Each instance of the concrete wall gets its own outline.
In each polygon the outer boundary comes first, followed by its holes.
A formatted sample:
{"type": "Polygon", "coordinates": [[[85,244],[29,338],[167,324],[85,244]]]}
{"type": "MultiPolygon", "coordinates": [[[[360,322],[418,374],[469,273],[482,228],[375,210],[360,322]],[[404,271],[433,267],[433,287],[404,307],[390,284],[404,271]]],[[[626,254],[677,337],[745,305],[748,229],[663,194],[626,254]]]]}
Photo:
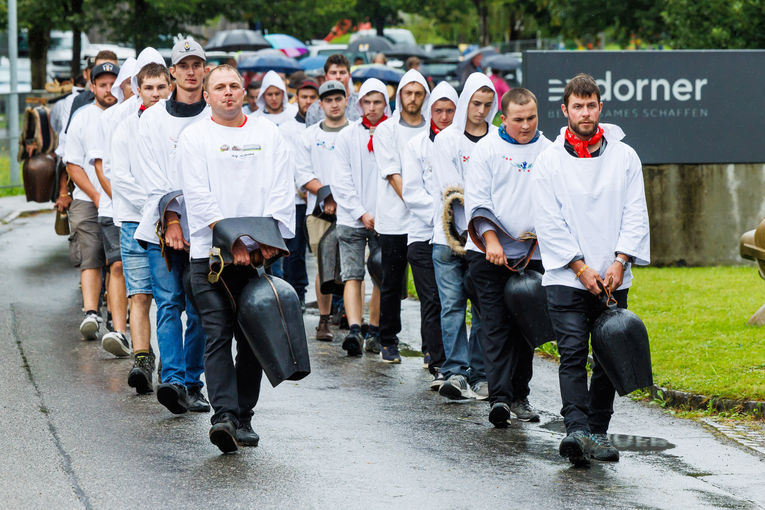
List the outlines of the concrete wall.
{"type": "Polygon", "coordinates": [[[674,165],[644,166],[645,189],[651,228],[651,251],[652,265],[687,265],[691,266],[740,264],[749,263],[740,258],[738,248],[740,236],[746,231],[754,229],[765,215],[765,164],[732,164],[728,165],[674,165]]]}

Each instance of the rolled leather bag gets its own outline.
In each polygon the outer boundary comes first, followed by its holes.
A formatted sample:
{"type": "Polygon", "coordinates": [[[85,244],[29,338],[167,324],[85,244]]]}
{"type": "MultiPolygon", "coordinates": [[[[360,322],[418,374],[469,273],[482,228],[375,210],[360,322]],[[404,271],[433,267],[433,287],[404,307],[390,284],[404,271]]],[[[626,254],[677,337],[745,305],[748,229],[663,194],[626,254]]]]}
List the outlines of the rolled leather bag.
{"type": "Polygon", "coordinates": [[[332,222],[336,222],[336,215],[332,214],[328,214],[324,212],[323,207],[323,203],[325,199],[332,196],[330,185],[325,185],[318,190],[316,201],[314,208],[311,214],[316,217],[332,222]]]}
{"type": "Polygon", "coordinates": [[[629,310],[617,307],[615,299],[604,289],[602,299],[604,310],[594,323],[591,335],[593,355],[596,363],[600,364],[619,395],[623,396],[633,391],[653,385],[649,338],[644,324],[638,316],[629,310]]]}
{"type": "Polygon", "coordinates": [[[50,201],[53,194],[56,181],[56,159],[54,155],[48,154],[37,154],[37,155],[23,159],[22,171],[24,188],[27,201],[33,202],[46,203],[50,201]]]}
{"type": "MultiPolygon", "coordinates": [[[[367,269],[373,282],[380,288],[382,285],[382,276],[383,270],[381,249],[378,245],[375,249],[372,249],[366,263],[367,269]]],[[[400,297],[404,301],[408,296],[407,282],[408,278],[408,271],[404,270],[402,285],[402,291],[400,297]]]]}
{"type": "Polygon", "coordinates": [[[341,266],[339,246],[337,235],[336,222],[330,226],[319,241],[317,258],[320,288],[321,292],[325,294],[335,294],[342,295],[344,286],[341,276],[341,266]]]}

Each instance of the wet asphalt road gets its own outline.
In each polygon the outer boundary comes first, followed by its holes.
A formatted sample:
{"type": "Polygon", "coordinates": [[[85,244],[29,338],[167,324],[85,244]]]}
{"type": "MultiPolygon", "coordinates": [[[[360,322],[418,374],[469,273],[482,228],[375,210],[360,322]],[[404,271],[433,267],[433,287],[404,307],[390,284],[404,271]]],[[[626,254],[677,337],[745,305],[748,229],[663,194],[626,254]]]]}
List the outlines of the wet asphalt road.
{"type": "MultiPolygon", "coordinates": [[[[286,382],[274,390],[266,383],[252,424],[262,439],[259,447],[224,457],[207,439],[209,414],[170,415],[152,396],[137,396],[125,383],[131,361],[113,358],[96,344],[82,341],[77,331],[81,315],[77,272],[68,265],[66,241],[54,235],[52,214],[39,214],[0,227],[0,456],[0,506],[11,508],[271,508],[765,508],[765,459],[751,450],[718,437],[702,425],[672,417],[654,408],[619,398],[611,430],[623,456],[618,464],[595,463],[589,470],[572,469],[556,452],[563,433],[555,363],[537,357],[530,401],[542,412],[541,424],[514,422],[507,430],[496,430],[487,422],[488,404],[447,402],[428,390],[429,377],[419,358],[405,358],[401,366],[388,366],[372,358],[346,359],[337,340],[331,345],[310,341],[313,373],[301,382],[286,382]]],[[[404,340],[417,347],[417,303],[405,302],[404,340]]],[[[304,318],[309,333],[319,317],[310,311],[304,318]]]]}

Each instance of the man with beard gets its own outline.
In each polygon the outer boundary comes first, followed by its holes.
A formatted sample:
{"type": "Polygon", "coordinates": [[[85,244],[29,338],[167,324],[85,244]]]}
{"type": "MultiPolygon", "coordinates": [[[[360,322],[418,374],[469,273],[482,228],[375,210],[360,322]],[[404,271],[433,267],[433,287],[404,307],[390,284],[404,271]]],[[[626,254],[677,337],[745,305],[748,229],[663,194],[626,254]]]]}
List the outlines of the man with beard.
{"type": "Polygon", "coordinates": [[[409,212],[402,196],[402,155],[407,144],[417,134],[427,131],[430,112],[421,108],[429,99],[429,88],[423,76],[417,70],[408,70],[400,80],[396,94],[396,109],[392,116],[377,127],[373,141],[375,158],[383,181],[378,184],[375,224],[375,229],[379,233],[382,258],[382,273],[379,347],[372,342],[364,348],[372,352],[378,349],[384,363],[401,363],[397,336],[401,329],[401,300],[407,263],[407,237],[409,221],[409,212]]]}
{"type": "Polygon", "coordinates": [[[441,308],[433,265],[433,247],[432,242],[434,225],[440,224],[440,220],[434,218],[435,208],[434,204],[439,192],[434,184],[433,169],[433,142],[437,134],[450,125],[454,118],[458,97],[456,91],[446,82],[441,82],[431,93],[428,107],[431,119],[429,129],[416,135],[406,146],[402,160],[402,175],[403,197],[410,212],[408,234],[407,258],[411,267],[416,290],[420,303],[422,350],[424,354],[424,365],[435,376],[429,387],[433,390],[438,390],[444,381],[440,369],[445,357],[441,335],[441,327],[440,318],[441,308]]]}
{"type": "Polygon", "coordinates": [[[506,427],[511,411],[520,421],[539,421],[539,416],[528,403],[529,385],[532,375],[533,350],[525,340],[518,326],[510,318],[504,302],[504,288],[512,273],[508,267],[516,268],[520,266],[543,273],[540,255],[533,246],[534,240],[520,240],[528,232],[534,233],[532,180],[536,157],[552,143],[537,130],[538,121],[536,97],[526,88],[514,88],[502,97],[502,123],[498,131],[480,140],[474,148],[465,177],[465,208],[471,218],[475,216],[470,233],[475,245],[479,245],[484,249],[470,248],[470,275],[477,291],[481,320],[482,335],[478,338],[484,352],[491,410],[488,418],[495,427],[506,427]]]}
{"type": "Polygon", "coordinates": [[[98,121],[104,110],[116,104],[116,99],[111,93],[111,88],[117,77],[119,68],[110,61],[96,66],[92,69],[90,89],[95,98],[94,102],[78,110],[73,117],[69,130],[64,160],[67,165],[67,171],[75,186],[72,203],[69,209],[69,219],[71,228],[77,240],[82,294],[85,316],[80,325],[80,331],[84,338],[90,340],[96,339],[103,321],[97,311],[101,286],[101,270],[106,262],[103,243],[103,235],[98,220],[98,208],[101,195],[101,187],[94,168],[89,157],[89,144],[96,136],[98,121]]]}
{"type": "Polygon", "coordinates": [[[202,80],[209,69],[205,65],[205,54],[201,46],[191,38],[176,42],[172,50],[170,71],[176,81],[176,89],[167,100],[161,100],[144,112],[139,122],[137,156],[141,170],[137,176],[138,184],[149,194],[142,210],[142,217],[134,237],[146,245],[154,298],[157,305],[157,338],[162,364],[162,381],[157,390],[157,400],[174,414],[182,414],[190,410],[196,412],[209,412],[210,407],[202,392],[203,359],[205,338],[199,319],[184,285],[184,279],[189,269],[188,242],[188,221],[181,194],[172,199],[160,200],[182,187],[182,169],[177,162],[177,143],[182,131],[194,122],[210,115],[208,107],[202,96],[202,80]],[[186,310],[186,327],[184,335],[181,313],[186,310]],[[161,217],[159,212],[160,202],[168,202],[161,217]]]}
{"type": "Polygon", "coordinates": [[[620,140],[625,134],[615,125],[598,125],[602,107],[598,85],[590,75],[580,74],[573,78],[564,89],[562,110],[569,122],[554,143],[537,158],[534,179],[535,222],[545,271],[542,282],[546,292],[550,316],[560,354],[559,378],[562,402],[562,414],[567,435],[560,444],[559,453],[576,466],[588,466],[591,458],[603,461],[618,461],[620,452],[608,441],[607,430],[613,411],[614,387],[598,361],[598,352],[593,352],[594,361],[589,388],[587,379],[588,343],[593,324],[603,308],[599,298],[603,288],[607,288],[620,307],[627,308],[627,294],[632,282],[631,264],[647,265],[650,258],[650,238],[641,162],[634,150],[620,140]]]}

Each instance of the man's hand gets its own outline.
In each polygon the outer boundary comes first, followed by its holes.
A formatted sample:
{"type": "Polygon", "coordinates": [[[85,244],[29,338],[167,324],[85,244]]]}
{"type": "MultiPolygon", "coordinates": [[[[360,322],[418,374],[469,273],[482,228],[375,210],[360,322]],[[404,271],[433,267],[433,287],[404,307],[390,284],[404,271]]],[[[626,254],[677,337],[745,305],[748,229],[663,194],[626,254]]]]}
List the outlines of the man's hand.
{"type": "Polygon", "coordinates": [[[360,221],[364,224],[364,227],[368,230],[374,230],[374,217],[372,217],[369,213],[365,213],[360,217],[360,221]]]}
{"type": "Polygon", "coordinates": [[[232,251],[233,261],[235,265],[249,265],[251,261],[250,254],[247,248],[241,240],[242,239],[237,239],[232,247],[232,251]]]}
{"type": "Polygon", "coordinates": [[[486,252],[485,257],[488,262],[498,266],[503,266],[507,264],[507,261],[504,250],[500,243],[495,231],[489,230],[483,234],[484,241],[486,246],[486,252]]]}
{"type": "Polygon", "coordinates": [[[54,206],[59,212],[63,212],[69,208],[72,202],[72,197],[68,194],[63,195],[59,195],[59,196],[54,205],[54,206]]]}
{"type": "Polygon", "coordinates": [[[579,274],[578,279],[589,292],[596,296],[600,295],[602,291],[598,285],[598,281],[605,286],[597,271],[589,267],[585,268],[586,264],[580,259],[569,264],[569,267],[575,275],[579,274]]]}
{"type": "Polygon", "coordinates": [[[619,288],[623,281],[624,271],[624,267],[618,262],[614,262],[608,269],[605,275],[604,280],[611,285],[609,285],[609,290],[612,292],[619,288]]]}
{"type": "MultiPolygon", "coordinates": [[[[179,223],[172,223],[166,226],[165,237],[165,242],[168,247],[179,251],[187,249],[189,243],[184,239],[182,230],[179,223]]],[[[170,220],[174,222],[179,220],[170,220]]]]}
{"type": "Polygon", "coordinates": [[[96,208],[98,208],[100,203],[100,194],[96,194],[91,196],[92,201],[96,208]]]}
{"type": "Polygon", "coordinates": [[[329,195],[324,201],[324,208],[323,212],[326,214],[330,215],[334,215],[336,213],[336,209],[337,205],[333,198],[329,195]]]}
{"type": "Polygon", "coordinates": [[[274,257],[279,254],[279,249],[268,245],[260,244],[260,251],[264,259],[269,259],[274,257]]]}

